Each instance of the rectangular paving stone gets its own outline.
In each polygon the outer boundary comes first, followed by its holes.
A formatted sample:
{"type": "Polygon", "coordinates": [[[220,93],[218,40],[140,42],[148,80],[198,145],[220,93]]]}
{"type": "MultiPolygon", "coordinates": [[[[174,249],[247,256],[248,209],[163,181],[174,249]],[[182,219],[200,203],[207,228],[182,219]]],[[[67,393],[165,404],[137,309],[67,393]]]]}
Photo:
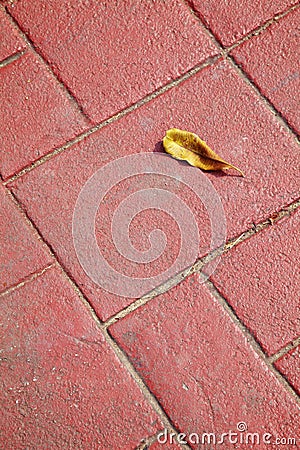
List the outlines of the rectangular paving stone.
{"type": "Polygon", "coordinates": [[[62,145],[68,140],[73,138],[88,127],[88,122],[75,104],[71,101],[45,65],[29,51],[19,59],[0,69],[1,121],[0,127],[1,145],[1,159],[0,172],[4,180],[5,179],[29,165],[39,158],[62,145]]]}
{"type": "Polygon", "coordinates": [[[0,183],[0,278],[0,293],[12,286],[17,284],[33,273],[42,269],[52,262],[52,258],[49,252],[38,238],[37,234],[26,224],[24,219],[19,211],[5,192],[5,188],[0,183]]]}
{"type": "Polygon", "coordinates": [[[300,220],[300,209],[292,217],[262,232],[237,246],[224,256],[211,278],[214,283],[236,312],[239,317],[251,331],[269,355],[276,352],[300,335],[300,322],[299,311],[300,297],[299,293],[300,281],[299,268],[300,220]]]}
{"type": "Polygon", "coordinates": [[[21,51],[25,49],[26,45],[25,43],[12,25],[7,15],[0,5],[0,62],[16,53],[21,51]]]}
{"type": "Polygon", "coordinates": [[[299,43],[299,31],[300,9],[298,8],[275,23],[274,23],[259,35],[252,38],[233,50],[232,54],[238,63],[275,107],[285,118],[290,125],[298,133],[300,133],[299,105],[300,103],[300,77],[299,60],[300,56],[299,43]]]}
{"type": "Polygon", "coordinates": [[[209,27],[223,46],[227,47],[233,44],[255,29],[274,17],[276,14],[284,12],[290,7],[298,3],[294,0],[263,0],[245,0],[241,1],[237,0],[228,0],[224,3],[217,0],[209,1],[194,0],[189,2],[195,11],[209,27]]]}
{"type": "Polygon", "coordinates": [[[229,448],[234,444],[234,448],[245,449],[252,448],[253,441],[246,442],[246,433],[257,433],[254,449],[259,439],[258,449],[272,448],[277,437],[292,437],[299,439],[299,419],[300,413],[297,401],[286,389],[264,362],[254,351],[241,331],[220,304],[209,292],[206,286],[200,284],[198,276],[194,275],[169,292],[154,299],[117,322],[109,328],[110,332],[129,357],[131,361],[160,403],[176,427],[188,436],[192,433],[197,433],[200,437],[200,445],[195,445],[195,435],[189,442],[192,448],[212,448],[222,447],[221,443],[215,447],[212,435],[209,447],[208,436],[204,433],[213,433],[217,442],[221,441],[221,434],[232,432],[231,445],[228,436],[223,436],[225,448],[229,448]],[[272,446],[263,441],[263,436],[269,432],[268,439],[272,446]]]}
{"type": "Polygon", "coordinates": [[[170,0],[149,2],[137,2],[133,0],[122,2],[100,2],[96,0],[73,2],[69,0],[33,1],[21,0],[11,6],[10,11],[40,51],[49,62],[58,76],[70,89],[91,119],[96,123],[111,116],[167,83],[218,52],[217,48],[183,2],[170,0]]]}
{"type": "Polygon", "coordinates": [[[292,350],[275,362],[275,367],[283,374],[293,387],[300,396],[300,379],[299,375],[300,369],[300,346],[299,346],[292,350]]]}
{"type": "MultiPolygon", "coordinates": [[[[20,178],[10,185],[31,218],[54,250],[60,261],[76,281],[103,321],[133,301],[130,297],[108,292],[91,280],[80,267],[74,248],[72,233],[72,219],[77,198],[87,180],[101,168],[118,158],[138,153],[161,151],[161,140],[168,128],[177,127],[198,133],[224,159],[241,168],[246,174],[245,179],[233,173],[207,173],[224,206],[227,225],[227,237],[231,238],[252,227],[256,223],[298,198],[298,168],[300,164],[300,155],[298,147],[293,138],[268,110],[249,86],[243,81],[229,64],[224,61],[203,70],[188,80],[130,114],[98,131],[20,178]]],[[[98,245],[104,257],[114,268],[130,277],[150,277],[163,272],[172,265],[181,246],[180,233],[173,223],[172,229],[165,214],[150,212],[133,221],[130,236],[134,245],[139,249],[145,251],[149,249],[149,233],[159,225],[166,231],[167,241],[166,257],[158,259],[152,264],[134,264],[117,254],[111,236],[111,220],[117,205],[136,191],[147,187],[149,167],[147,165],[134,182],[129,179],[112,189],[106,201],[100,204],[95,225],[98,245]]],[[[193,213],[200,233],[199,256],[205,254],[209,248],[211,233],[209,218],[204,206],[194,195],[179,182],[172,183],[164,176],[153,181],[154,186],[175,193],[193,213]]],[[[131,162],[120,161],[117,172],[121,178],[124,170],[131,166],[131,162]]],[[[108,269],[106,279],[114,288],[115,278],[108,269]]],[[[180,167],[186,163],[176,163],[180,174],[180,167]]],[[[103,179],[112,179],[112,172],[103,179]]],[[[199,170],[193,169],[198,178],[199,170]]],[[[183,229],[182,235],[188,238],[183,229]]]]}
{"type": "Polygon", "coordinates": [[[164,427],[157,415],[148,404],[137,385],[106,342],[102,334],[88,312],[58,269],[50,269],[40,277],[0,299],[1,307],[1,386],[0,402],[2,411],[0,420],[1,434],[1,442],[5,444],[5,448],[16,449],[26,448],[35,449],[84,449],[93,448],[118,450],[136,448],[145,436],[153,435],[164,427]]]}

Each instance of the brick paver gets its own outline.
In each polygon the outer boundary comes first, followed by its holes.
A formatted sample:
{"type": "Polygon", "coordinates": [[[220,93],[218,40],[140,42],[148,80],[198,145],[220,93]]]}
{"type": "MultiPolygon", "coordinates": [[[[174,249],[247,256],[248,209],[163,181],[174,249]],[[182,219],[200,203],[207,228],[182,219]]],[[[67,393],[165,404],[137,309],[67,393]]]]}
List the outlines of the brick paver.
{"type": "Polygon", "coordinates": [[[1,160],[0,173],[4,179],[12,175],[37,159],[55,149],[87,128],[88,122],[69,98],[50,72],[45,67],[32,53],[28,53],[12,63],[2,68],[0,72],[1,120],[0,130],[1,142],[1,160]]]}
{"type": "Polygon", "coordinates": [[[260,0],[231,0],[224,2],[216,0],[210,1],[193,0],[189,2],[195,11],[210,28],[220,42],[225,46],[230,46],[252,31],[259,27],[272,18],[277,14],[285,11],[290,7],[298,3],[296,0],[264,0],[263,2],[260,0]]]}
{"type": "Polygon", "coordinates": [[[52,66],[55,71],[71,90],[90,117],[97,122],[109,117],[165,84],[219,51],[206,34],[196,19],[191,15],[187,6],[179,0],[145,2],[139,5],[133,1],[100,3],[96,0],[75,3],[68,0],[34,1],[21,0],[10,8],[11,12],[52,66]]]}
{"type": "Polygon", "coordinates": [[[158,450],[183,448],[168,433],[165,444],[163,430],[172,426],[192,449],[299,448],[299,346],[288,352],[300,337],[298,256],[300,240],[299,178],[300,154],[295,133],[300,128],[297,114],[299,84],[297,35],[299,15],[295,0],[238,1],[158,0],[146,1],[0,0],[0,70],[1,117],[0,210],[0,383],[0,449],[158,450]],[[190,256],[189,265],[209,251],[211,236],[221,222],[213,196],[209,198],[213,225],[204,206],[192,191],[200,180],[210,180],[224,207],[227,239],[235,238],[264,220],[267,227],[227,251],[207,285],[200,283],[199,274],[191,275],[170,290],[172,265],[184,248],[190,256]],[[205,173],[160,153],[166,130],[173,127],[195,132],[226,160],[244,171],[245,179],[232,172],[205,173]],[[73,239],[72,219],[77,199],[88,179],[97,172],[105,175],[80,205],[82,216],[74,215],[84,240],[76,255],[73,239]],[[170,282],[169,291],[122,310],[147,291],[138,278],[150,277],[155,288],[160,273],[170,282]],[[100,286],[82,269],[77,255],[87,254],[97,275],[99,250],[108,264],[100,286]],[[173,178],[152,173],[152,163],[145,162],[145,154],[165,162],[173,178]],[[121,295],[127,281],[119,281],[117,271],[133,280],[141,292],[121,295]],[[193,236],[188,208],[193,215],[200,234],[199,246],[193,236]],[[277,213],[293,203],[294,213],[276,222],[277,213]],[[185,188],[182,182],[186,170],[198,177],[185,188]],[[236,44],[229,57],[214,40],[211,31],[224,48],[236,44]],[[88,230],[97,243],[97,249],[85,239],[88,230]],[[129,113],[113,116],[138,101],[129,113]],[[101,194],[110,182],[112,186],[99,205],[101,194]],[[138,167],[138,175],[127,178],[127,172],[138,167]],[[144,258],[142,265],[134,261],[137,253],[144,258]],[[164,230],[165,242],[158,236],[157,229],[164,230]],[[109,123],[90,128],[111,116],[109,123]],[[146,203],[152,206],[133,216],[146,203]],[[114,215],[120,205],[124,216],[114,215]],[[113,170],[107,171],[110,162],[116,163],[113,170]],[[111,321],[99,325],[98,318],[111,321]],[[120,293],[108,288],[118,286],[120,293]]]}
{"type": "Polygon", "coordinates": [[[0,62],[16,53],[25,49],[26,45],[12,25],[8,17],[2,8],[0,6],[0,62]]]}
{"type": "Polygon", "coordinates": [[[17,284],[36,271],[41,270],[52,262],[51,253],[46,250],[38,239],[37,235],[24,221],[24,219],[11,200],[6,194],[4,188],[0,185],[0,282],[0,292],[1,292],[17,284]]]}
{"type": "Polygon", "coordinates": [[[57,269],[50,269],[39,278],[8,295],[1,298],[1,376],[2,380],[1,397],[1,410],[10,414],[0,414],[1,444],[5,443],[5,448],[14,448],[97,449],[95,448],[134,449],[143,438],[154,434],[163,427],[156,414],[148,404],[136,384],[105,341],[103,336],[70,286],[57,269]]]}
{"type": "MultiPolygon", "coordinates": [[[[232,237],[251,227],[253,223],[268,217],[272,212],[297,198],[298,184],[297,178],[300,155],[297,144],[267,109],[252,90],[226,62],[205,69],[184,83],[125,117],[90,136],[80,143],[16,181],[12,186],[15,193],[25,206],[29,214],[53,248],[60,260],[80,285],[103,320],[128,304],[130,299],[113,296],[100,289],[87,277],[79,266],[72,240],[72,217],[77,197],[86,180],[95,173],[97,169],[112,160],[132,153],[153,151],[164,135],[166,129],[175,126],[196,132],[227,160],[243,169],[247,178],[217,174],[208,175],[220,196],[225,209],[227,224],[227,236],[232,237]]],[[[109,243],[110,225],[107,221],[114,210],[114,206],[136,186],[127,182],[119,191],[113,191],[111,202],[106,202],[99,214],[97,233],[101,250],[112,264],[118,267],[120,260],[109,243]]],[[[203,237],[211,232],[206,216],[188,191],[182,189],[186,203],[194,211],[203,237]]],[[[131,266],[122,258],[122,267],[131,276],[131,266]]],[[[155,262],[155,269],[163,270],[165,260],[155,262]]],[[[169,188],[179,194],[178,187],[169,188]]],[[[144,269],[140,267],[140,276],[144,276],[144,269]]],[[[140,190],[143,186],[141,181],[137,185],[140,190]]],[[[177,247],[175,242],[173,248],[175,253],[177,247]]],[[[140,242],[140,232],[136,226],[140,242]]]]}
{"type": "Polygon", "coordinates": [[[275,364],[276,368],[285,376],[296,391],[300,394],[300,381],[299,377],[300,359],[300,346],[292,350],[278,360],[275,364]]]}
{"type": "Polygon", "coordinates": [[[300,283],[300,277],[298,267],[300,236],[300,212],[298,211],[292,218],[288,219],[270,229],[266,230],[249,240],[239,245],[223,257],[212,278],[213,282],[261,344],[269,355],[279,350],[300,335],[299,305],[300,299],[299,291],[300,283]]]}
{"type": "Polygon", "coordinates": [[[300,99],[300,77],[299,60],[300,56],[299,43],[299,33],[297,30],[300,18],[300,10],[299,8],[273,24],[261,34],[246,42],[235,49],[232,53],[236,60],[258,86],[261,91],[281,113],[295,130],[300,133],[299,109],[300,99]]]}
{"type": "MultiPolygon", "coordinates": [[[[240,330],[229,318],[228,314],[210,294],[204,285],[199,284],[196,274],[167,293],[158,297],[119,321],[110,328],[112,335],[125,351],[136,368],[160,402],[176,427],[186,434],[220,433],[237,432],[237,423],[245,422],[249,432],[263,434],[268,432],[272,435],[271,442],[280,437],[297,437],[300,412],[297,403],[286,391],[263,361],[256,355],[240,330]]],[[[249,449],[249,444],[241,443],[234,448],[249,449]]],[[[260,441],[259,449],[270,448],[260,441]]],[[[201,448],[193,444],[192,448],[201,448]]],[[[231,445],[227,442],[227,449],[231,445]]]]}

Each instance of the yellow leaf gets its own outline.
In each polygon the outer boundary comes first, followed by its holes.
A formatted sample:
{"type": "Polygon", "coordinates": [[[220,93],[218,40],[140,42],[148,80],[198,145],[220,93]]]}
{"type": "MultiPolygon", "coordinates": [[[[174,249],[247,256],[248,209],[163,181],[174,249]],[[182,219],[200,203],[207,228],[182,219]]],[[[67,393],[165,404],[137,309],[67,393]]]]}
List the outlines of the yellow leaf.
{"type": "Polygon", "coordinates": [[[231,168],[237,170],[243,177],[244,175],[241,170],[225,161],[221,158],[202,140],[195,134],[193,133],[174,128],[168,130],[163,140],[163,144],[165,151],[175,158],[180,160],[184,160],[193,166],[197,167],[204,170],[222,170],[231,168]]]}

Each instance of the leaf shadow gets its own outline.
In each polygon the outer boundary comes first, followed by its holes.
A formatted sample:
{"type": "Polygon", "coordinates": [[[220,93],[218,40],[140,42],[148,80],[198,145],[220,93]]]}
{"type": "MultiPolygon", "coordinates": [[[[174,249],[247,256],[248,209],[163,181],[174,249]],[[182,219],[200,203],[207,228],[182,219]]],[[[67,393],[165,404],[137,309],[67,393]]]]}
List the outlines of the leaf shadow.
{"type": "Polygon", "coordinates": [[[156,143],[154,148],[153,153],[164,153],[163,144],[163,143],[164,142],[160,141],[156,143]]]}

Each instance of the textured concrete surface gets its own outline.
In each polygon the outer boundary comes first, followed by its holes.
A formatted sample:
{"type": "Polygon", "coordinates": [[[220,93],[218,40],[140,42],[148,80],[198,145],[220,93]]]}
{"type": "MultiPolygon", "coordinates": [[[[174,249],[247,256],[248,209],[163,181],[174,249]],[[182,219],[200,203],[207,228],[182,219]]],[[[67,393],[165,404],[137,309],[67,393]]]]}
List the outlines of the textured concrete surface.
{"type": "Polygon", "coordinates": [[[299,373],[300,359],[300,350],[299,346],[289,352],[277,361],[275,365],[279,370],[289,381],[298,393],[300,393],[299,373]]]}
{"type": "Polygon", "coordinates": [[[271,20],[277,15],[284,12],[297,3],[295,0],[264,0],[264,3],[259,0],[228,0],[224,2],[216,0],[211,1],[191,0],[187,1],[212,31],[218,40],[226,47],[232,45],[267,22],[271,20]]]}
{"type": "Polygon", "coordinates": [[[221,293],[228,301],[238,315],[252,332],[268,354],[272,354],[279,350],[298,337],[300,333],[299,311],[300,297],[299,291],[300,277],[298,267],[300,215],[297,211],[294,216],[279,223],[274,229],[265,231],[238,246],[224,257],[212,276],[212,280],[221,293]]]}
{"type": "Polygon", "coordinates": [[[273,24],[263,33],[246,42],[235,49],[232,53],[237,62],[246,72],[251,80],[258,86],[261,91],[271,102],[298,134],[300,133],[299,109],[300,99],[300,75],[299,60],[300,56],[299,43],[299,30],[300,10],[298,8],[277,22],[273,24]]]}
{"type": "Polygon", "coordinates": [[[0,172],[3,178],[7,178],[41,157],[73,138],[87,128],[88,122],[82,115],[76,105],[66,96],[66,92],[62,89],[43,63],[32,53],[29,52],[24,56],[1,69],[0,77],[1,81],[1,127],[0,131],[2,140],[0,172]]]}
{"type": "Polygon", "coordinates": [[[50,448],[135,448],[144,437],[153,434],[162,428],[161,420],[148,404],[138,387],[105,341],[102,334],[81,302],[68,283],[57,269],[50,269],[37,279],[26,284],[18,290],[1,298],[1,377],[2,381],[1,402],[4,411],[9,411],[10,421],[5,414],[1,414],[1,444],[8,448],[50,448]]]}
{"type": "MultiPolygon", "coordinates": [[[[272,211],[280,209],[297,198],[298,176],[300,162],[300,154],[298,146],[290,135],[228,63],[222,62],[205,69],[182,84],[116,122],[102,129],[15,182],[11,187],[18,198],[26,207],[28,213],[68,270],[79,283],[102,319],[106,319],[131,302],[129,298],[120,298],[103,291],[90,280],[79,266],[72,239],[72,218],[76,200],[83,185],[96,171],[112,160],[135,153],[161,150],[161,140],[167,127],[178,126],[198,133],[227,160],[242,168],[246,174],[245,179],[232,172],[230,176],[220,173],[207,174],[221,198],[226,216],[228,238],[236,236],[269,216],[272,211]]],[[[115,250],[110,235],[111,216],[117,204],[135,190],[148,187],[145,176],[136,181],[128,181],[112,191],[111,196],[97,212],[96,231],[99,245],[106,257],[115,268],[121,264],[128,276],[147,275],[147,268],[137,267],[121,258],[115,250]]],[[[197,199],[187,189],[169,184],[166,188],[181,196],[195,214],[201,234],[200,256],[208,251],[207,235],[210,240],[210,225],[207,214],[197,199]]],[[[153,275],[168,265],[168,259],[160,258],[149,269],[153,275]]],[[[167,254],[173,259],[181,243],[175,236],[167,254]]],[[[160,214],[148,213],[142,223],[155,225],[155,220],[160,214]]],[[[132,224],[132,235],[140,239],[140,220],[132,224]]],[[[155,185],[165,188],[165,178],[155,185]]],[[[168,230],[167,222],[162,229],[168,230]]]]}
{"type": "Polygon", "coordinates": [[[217,49],[197,20],[191,15],[187,6],[179,0],[146,2],[140,7],[136,1],[100,3],[96,0],[88,2],[76,2],[52,0],[46,3],[42,1],[29,2],[20,0],[10,9],[14,16],[29,35],[34,43],[48,60],[55,71],[73,93],[88,115],[96,122],[109,117],[185,72],[206,59],[218,53],[217,49]]]}
{"type": "Polygon", "coordinates": [[[38,234],[26,223],[21,213],[16,207],[11,198],[5,192],[4,186],[0,186],[0,231],[1,235],[0,244],[0,292],[4,291],[9,288],[23,281],[23,280],[36,272],[41,270],[53,261],[50,253],[38,238],[38,234]]]}
{"type": "Polygon", "coordinates": [[[0,0],[1,149],[0,154],[0,408],[0,449],[145,450],[190,448],[197,449],[294,449],[300,446],[299,423],[299,249],[300,245],[299,184],[300,151],[297,139],[299,91],[298,38],[299,9],[293,0],[271,1],[139,1],[0,0]],[[223,158],[244,171],[244,179],[233,171],[205,173],[163,154],[162,137],[173,127],[195,132],[223,158]],[[217,260],[211,246],[212,237],[226,242],[226,252],[217,260]],[[185,273],[179,275],[173,270],[182,252],[189,257],[185,273]],[[211,260],[201,275],[192,273],[195,259],[211,260]],[[144,279],[150,280],[153,293],[145,297],[144,279]],[[210,279],[203,284],[203,273],[211,269],[210,279]],[[128,294],[130,282],[135,288],[135,295],[128,294]],[[162,289],[156,276],[167,282],[162,289]],[[89,269],[83,263],[83,256],[89,260],[89,269]]]}
{"type": "MultiPolygon", "coordinates": [[[[296,401],[292,400],[266,365],[258,358],[238,327],[229,318],[227,312],[199,281],[197,275],[184,281],[180,286],[157,298],[142,308],[134,312],[110,328],[111,333],[126,352],[137,370],[142,376],[178,428],[188,435],[192,433],[224,433],[231,429],[239,434],[237,430],[238,423],[244,422],[249,432],[255,432],[262,435],[269,430],[274,439],[284,434],[292,436],[297,433],[300,412],[296,401]]],[[[244,442],[238,448],[250,448],[244,442]]],[[[268,448],[261,441],[261,448],[268,448]]]]}
{"type": "Polygon", "coordinates": [[[0,9],[0,62],[21,51],[25,49],[26,46],[24,41],[22,39],[19,34],[14,28],[10,20],[8,15],[3,11],[5,10],[0,9]]]}

